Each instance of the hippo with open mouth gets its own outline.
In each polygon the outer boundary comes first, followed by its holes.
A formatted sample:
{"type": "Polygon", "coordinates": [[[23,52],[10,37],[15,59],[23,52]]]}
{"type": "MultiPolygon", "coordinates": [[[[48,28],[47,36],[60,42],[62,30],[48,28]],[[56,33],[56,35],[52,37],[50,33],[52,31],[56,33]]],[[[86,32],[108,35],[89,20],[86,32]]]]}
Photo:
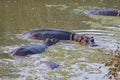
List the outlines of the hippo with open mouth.
{"type": "Polygon", "coordinates": [[[92,37],[90,37],[82,35],[67,31],[56,29],[38,29],[36,30],[31,30],[24,33],[23,36],[31,39],[45,40],[46,38],[50,38],[50,39],[54,38],[60,40],[71,40],[76,41],[83,45],[85,45],[94,46],[95,44],[94,38],[92,37]]]}
{"type": "Polygon", "coordinates": [[[50,39],[46,38],[46,40],[44,41],[45,42],[40,45],[36,44],[29,44],[16,49],[11,52],[11,55],[14,56],[25,56],[33,54],[38,54],[44,52],[47,47],[52,45],[58,42],[60,40],[56,39],[50,39]]]}
{"type": "Polygon", "coordinates": [[[96,15],[109,16],[120,16],[120,11],[115,9],[111,9],[101,8],[96,8],[94,9],[85,10],[84,12],[85,14],[96,15]]]}

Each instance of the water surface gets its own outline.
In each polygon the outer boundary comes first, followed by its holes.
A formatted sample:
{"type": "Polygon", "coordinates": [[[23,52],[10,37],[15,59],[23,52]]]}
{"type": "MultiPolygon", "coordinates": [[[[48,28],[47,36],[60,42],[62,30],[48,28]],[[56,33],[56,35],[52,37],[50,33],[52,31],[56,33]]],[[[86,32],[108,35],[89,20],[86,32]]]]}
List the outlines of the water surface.
{"type": "Polygon", "coordinates": [[[99,49],[105,51],[108,55],[109,51],[109,50],[114,49],[118,46],[120,45],[120,37],[119,33],[120,29],[120,18],[118,17],[114,17],[106,16],[108,17],[98,16],[92,16],[84,14],[83,11],[87,9],[96,8],[107,8],[120,9],[120,1],[118,0],[88,0],[74,0],[54,0],[50,1],[46,0],[35,0],[37,1],[29,0],[0,0],[0,80],[22,80],[20,79],[29,80],[33,80],[31,79],[38,80],[62,80],[60,79],[67,80],[101,80],[109,80],[108,78],[103,76],[107,73],[107,69],[102,62],[106,61],[109,56],[99,51],[99,49]],[[40,29],[43,28],[54,28],[66,30],[74,32],[78,34],[84,34],[88,36],[93,36],[95,39],[97,45],[100,45],[94,48],[79,45],[79,43],[70,41],[62,41],[53,46],[49,47],[43,54],[24,57],[17,57],[15,58],[10,56],[10,52],[14,49],[23,45],[33,43],[42,43],[42,41],[32,40],[23,39],[18,35],[20,35],[24,32],[33,29],[40,29]],[[40,63],[40,61],[52,61],[57,63],[61,65],[61,67],[57,69],[53,70],[49,69],[46,65],[40,63]]]}

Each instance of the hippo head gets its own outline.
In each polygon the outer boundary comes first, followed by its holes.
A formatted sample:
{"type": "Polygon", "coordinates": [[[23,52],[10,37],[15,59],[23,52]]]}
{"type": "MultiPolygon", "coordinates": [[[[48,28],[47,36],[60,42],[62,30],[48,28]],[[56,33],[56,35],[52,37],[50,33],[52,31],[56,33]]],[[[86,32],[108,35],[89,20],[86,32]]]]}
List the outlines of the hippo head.
{"type": "Polygon", "coordinates": [[[79,38],[78,41],[79,42],[81,43],[79,44],[86,45],[93,47],[95,44],[94,38],[92,37],[83,36],[79,38]]]}
{"type": "Polygon", "coordinates": [[[44,40],[44,44],[45,43],[49,46],[50,46],[57,43],[58,41],[59,43],[59,40],[54,38],[51,39],[47,38],[44,40]]]}

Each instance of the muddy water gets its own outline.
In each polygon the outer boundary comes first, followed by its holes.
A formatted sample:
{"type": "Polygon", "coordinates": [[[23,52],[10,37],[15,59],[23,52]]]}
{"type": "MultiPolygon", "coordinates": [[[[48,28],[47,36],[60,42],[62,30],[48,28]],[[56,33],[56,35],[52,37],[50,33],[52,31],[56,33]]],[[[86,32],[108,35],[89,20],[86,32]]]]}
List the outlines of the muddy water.
{"type": "Polygon", "coordinates": [[[120,29],[120,18],[118,17],[112,17],[94,16],[86,15],[82,12],[87,9],[101,7],[109,8],[120,9],[120,4],[119,0],[99,0],[93,1],[95,0],[90,0],[89,2],[86,0],[60,0],[58,1],[54,0],[50,1],[44,0],[39,0],[35,1],[31,0],[0,0],[0,80],[22,80],[20,79],[29,80],[62,80],[60,79],[67,80],[109,80],[105,75],[107,72],[107,67],[106,67],[101,63],[106,61],[109,56],[105,54],[112,54],[110,51],[120,45],[120,37],[119,33],[120,29]],[[43,42],[42,41],[22,39],[20,35],[27,30],[35,29],[38,28],[54,28],[66,30],[74,32],[78,34],[84,34],[90,36],[94,36],[96,43],[99,46],[93,47],[94,48],[79,45],[77,42],[67,41],[62,41],[53,46],[49,47],[43,54],[39,55],[35,55],[24,57],[12,57],[10,56],[10,52],[14,49],[23,45],[33,43],[41,44],[43,42]],[[40,61],[52,61],[57,63],[61,66],[58,69],[52,70],[48,68],[45,64],[40,63],[40,61]]]}

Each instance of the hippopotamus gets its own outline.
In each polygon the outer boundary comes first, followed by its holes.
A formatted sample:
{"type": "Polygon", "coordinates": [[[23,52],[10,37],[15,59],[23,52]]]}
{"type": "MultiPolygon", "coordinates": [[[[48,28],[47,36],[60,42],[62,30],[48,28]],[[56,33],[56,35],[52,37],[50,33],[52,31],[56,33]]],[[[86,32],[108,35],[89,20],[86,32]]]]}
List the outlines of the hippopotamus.
{"type": "Polygon", "coordinates": [[[52,69],[52,70],[59,67],[60,65],[54,62],[44,61],[40,61],[40,63],[42,63],[46,64],[48,68],[52,69]]]}
{"type": "Polygon", "coordinates": [[[31,44],[25,45],[16,49],[11,52],[11,55],[14,56],[25,56],[33,54],[38,54],[44,52],[47,47],[52,45],[58,42],[60,40],[56,39],[50,39],[46,38],[46,40],[44,41],[45,42],[40,45],[38,44],[31,44]]]}
{"type": "Polygon", "coordinates": [[[120,16],[120,11],[115,9],[111,9],[101,8],[95,8],[97,9],[93,9],[85,10],[84,12],[85,14],[96,15],[109,16],[120,16]]]}
{"type": "Polygon", "coordinates": [[[49,39],[54,38],[60,40],[69,40],[76,41],[83,45],[85,45],[94,46],[95,42],[93,37],[90,37],[83,35],[78,34],[71,32],[58,29],[38,29],[34,30],[31,30],[24,33],[23,32],[23,36],[31,39],[44,40],[47,38],[51,38],[49,39]]]}

